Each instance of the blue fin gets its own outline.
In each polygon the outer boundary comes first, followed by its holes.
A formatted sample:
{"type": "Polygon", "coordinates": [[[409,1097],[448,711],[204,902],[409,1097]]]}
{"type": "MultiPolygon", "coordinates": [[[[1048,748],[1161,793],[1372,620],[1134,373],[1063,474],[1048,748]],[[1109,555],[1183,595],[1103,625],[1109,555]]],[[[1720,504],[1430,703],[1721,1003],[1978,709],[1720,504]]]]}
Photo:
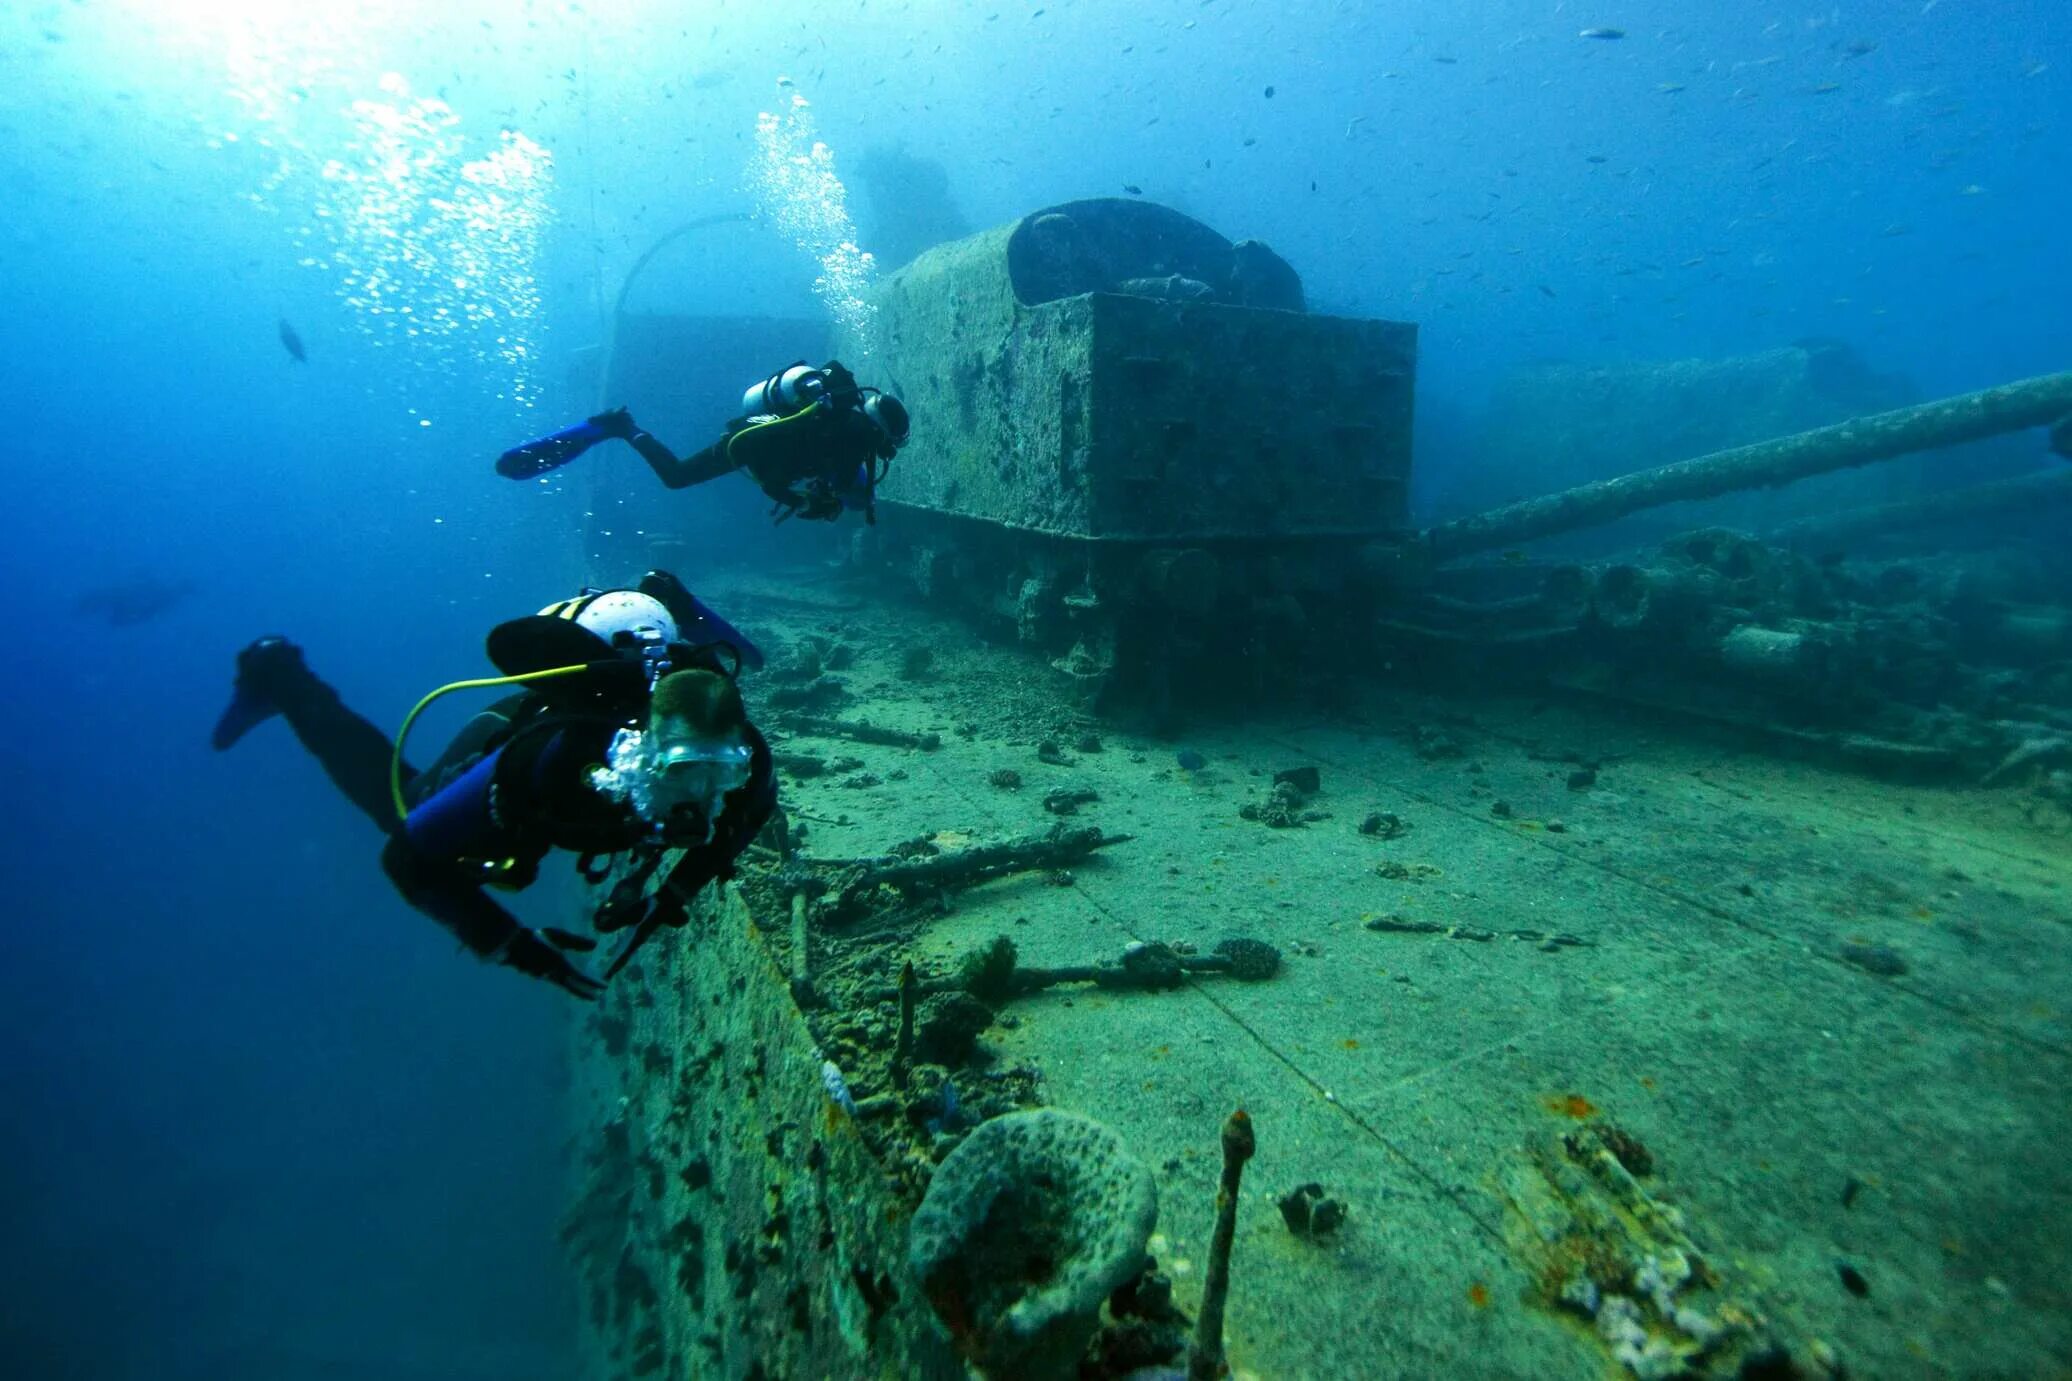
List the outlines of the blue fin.
{"type": "Polygon", "coordinates": [[[241,686],[234,689],[231,701],[217,721],[211,737],[212,746],[219,751],[228,750],[251,730],[279,713],[277,706],[241,686]]]}
{"type": "Polygon", "coordinates": [[[678,629],[682,641],[693,644],[725,643],[737,649],[744,670],[760,670],[764,664],[764,657],[759,648],[733,625],[695,595],[686,592],[695,613],[691,626],[678,629]]]}

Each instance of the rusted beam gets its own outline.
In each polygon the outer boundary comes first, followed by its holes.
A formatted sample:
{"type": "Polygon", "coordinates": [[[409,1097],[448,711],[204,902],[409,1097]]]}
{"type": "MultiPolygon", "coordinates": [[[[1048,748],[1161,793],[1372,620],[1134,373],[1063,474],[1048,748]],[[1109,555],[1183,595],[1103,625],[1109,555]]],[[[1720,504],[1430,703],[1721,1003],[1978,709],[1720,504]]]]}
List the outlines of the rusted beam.
{"type": "Polygon", "coordinates": [[[1975,521],[2011,512],[2032,513],[2072,503],[2072,467],[2060,466],[2015,477],[1930,494],[1919,498],[1806,518],[1783,525],[1765,537],[1800,550],[1923,527],[1975,521]]]}
{"type": "Polygon", "coordinates": [[[2053,426],[2072,413],[2072,370],[1861,418],[1557,492],[1437,526],[1424,534],[1433,559],[1443,561],[1611,521],[1638,511],[1673,502],[1705,499],[1750,488],[1773,487],[1816,475],[2029,428],[2053,426]]]}

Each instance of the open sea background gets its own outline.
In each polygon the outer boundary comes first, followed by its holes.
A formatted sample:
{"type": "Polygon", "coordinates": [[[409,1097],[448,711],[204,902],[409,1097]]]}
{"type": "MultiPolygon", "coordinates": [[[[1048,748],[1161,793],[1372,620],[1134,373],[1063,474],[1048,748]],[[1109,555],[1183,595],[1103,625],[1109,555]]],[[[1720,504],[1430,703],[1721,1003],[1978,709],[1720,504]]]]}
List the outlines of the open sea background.
{"type": "MultiPolygon", "coordinates": [[[[941,165],[955,213],[980,228],[1077,196],[1141,194],[1278,249],[1303,273],[1313,310],[1420,322],[1421,495],[1435,505],[1472,462],[1457,441],[1499,370],[1524,360],[1708,357],[1833,336],[1933,396],[2065,367],[2072,354],[2071,8],[2054,0],[1821,4],[1495,0],[1491,3],[881,3],[272,4],[27,1],[0,5],[0,389],[7,411],[3,575],[13,636],[0,678],[10,952],[0,975],[6,1175],[0,1179],[0,1352],[10,1376],[98,1378],[551,1378],[570,1375],[576,1304],[553,1243],[566,1175],[559,1110],[570,1003],[550,989],[472,963],[391,894],[376,865],[377,839],[275,724],[224,756],[206,745],[239,646],[260,632],[289,632],[351,703],[389,727],[426,688],[479,671],[486,628],[567,593],[582,576],[587,479],[514,486],[488,468],[501,448],[595,409],[584,368],[622,274],[653,239],[690,218],[741,209],[763,219],[698,234],[651,289],[684,310],[794,316],[815,310],[816,236],[846,230],[828,186],[757,174],[824,142],[865,250],[943,208],[911,164],[856,183],[873,149],[941,165]],[[84,592],[134,582],[195,583],[159,614],[119,626],[74,607],[84,592]],[[306,342],[306,365],[283,351],[278,318],[306,342]]],[[[728,561],[767,548],[747,485],[670,495],[622,464],[626,522],[651,511],[728,561]]],[[[834,552],[842,533],[785,531],[784,554],[834,552]]],[[[546,885],[524,913],[557,916],[546,885]]],[[[432,746],[464,710],[420,730],[432,746]]]]}

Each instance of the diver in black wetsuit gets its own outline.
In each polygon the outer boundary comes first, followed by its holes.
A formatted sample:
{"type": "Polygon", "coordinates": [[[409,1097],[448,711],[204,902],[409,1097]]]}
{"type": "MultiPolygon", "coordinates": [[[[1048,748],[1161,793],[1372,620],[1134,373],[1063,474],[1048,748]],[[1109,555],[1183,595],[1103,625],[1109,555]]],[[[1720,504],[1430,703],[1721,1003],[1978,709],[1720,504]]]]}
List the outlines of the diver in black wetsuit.
{"type": "Polygon", "coordinates": [[[857,384],[851,372],[834,360],[815,370],[801,361],[747,389],[741,415],[729,423],[724,438],[683,459],[635,423],[625,407],[597,415],[575,426],[505,451],[496,464],[499,473],[514,479],[534,478],[567,463],[604,439],[629,441],[669,489],[686,488],[743,468],[773,501],[773,515],[833,521],[849,510],[862,511],[867,522],[875,522],[874,495],[889,463],[908,438],[909,417],[897,397],[857,384]]]}
{"type": "Polygon", "coordinates": [[[708,881],[732,877],[734,860],[759,832],[776,805],[769,745],[747,718],[734,677],[740,666],[761,664],[753,646],[667,573],[650,572],[635,590],[592,591],[491,630],[487,651],[504,676],[444,686],[418,703],[402,731],[430,701],[451,690],[489,685],[523,687],[469,721],[430,768],[418,773],[403,760],[402,747],[351,710],[305,665],[300,648],[282,637],[261,638],[240,652],[234,698],[215,728],[214,747],[226,750],[267,717],[281,715],[343,793],[387,834],[382,867],[403,897],[475,953],[592,1000],[604,985],[578,968],[567,952],[594,950],[597,940],[554,928],[526,928],[482,889],[527,887],[552,848],[570,849],[586,879],[601,882],[614,855],[629,854],[632,866],[593,917],[598,931],[633,930],[604,976],[608,981],[658,927],[685,924],[687,904],[708,881]],[[658,885],[649,886],[674,848],[685,850],[658,885]]]}

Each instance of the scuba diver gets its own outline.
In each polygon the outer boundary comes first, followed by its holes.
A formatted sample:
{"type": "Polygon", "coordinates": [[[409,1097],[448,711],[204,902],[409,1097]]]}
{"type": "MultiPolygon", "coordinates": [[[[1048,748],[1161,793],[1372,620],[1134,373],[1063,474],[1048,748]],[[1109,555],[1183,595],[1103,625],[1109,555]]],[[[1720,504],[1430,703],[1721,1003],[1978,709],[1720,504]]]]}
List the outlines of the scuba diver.
{"type": "Polygon", "coordinates": [[[669,489],[687,488],[744,468],[773,503],[772,513],[778,522],[792,516],[832,521],[851,509],[863,512],[866,522],[875,523],[874,495],[894,455],[908,440],[909,420],[905,407],[892,394],[858,385],[852,373],[835,360],[815,369],[800,361],[747,388],[741,415],[728,423],[725,436],[703,450],[683,458],[636,424],[624,407],[503,452],[496,464],[499,473],[511,479],[531,479],[560,467],[606,439],[628,441],[669,489]]]}
{"type": "Polygon", "coordinates": [[[746,714],[736,682],[739,669],[762,664],[754,646],[666,572],[649,572],[635,589],[591,590],[492,629],[486,649],[500,676],[453,682],[419,700],[393,743],[307,668],[301,648],[281,636],[260,638],[239,653],[233,699],[213,731],[213,746],[225,751],[263,721],[279,714],[347,798],[388,835],[381,864],[402,897],[478,955],[592,1000],[659,926],[683,926],[688,904],[709,880],[725,880],[776,806],[770,748],[746,714]],[[601,980],[590,977],[569,956],[596,949],[597,940],[555,928],[526,928],[483,889],[523,889],[555,847],[572,851],[586,881],[602,882],[615,856],[628,855],[631,866],[592,918],[597,932],[632,931],[601,980]],[[504,686],[516,690],[467,722],[430,768],[417,772],[403,758],[410,725],[431,702],[455,690],[504,686]],[[670,851],[684,851],[663,871],[670,851]]]}

